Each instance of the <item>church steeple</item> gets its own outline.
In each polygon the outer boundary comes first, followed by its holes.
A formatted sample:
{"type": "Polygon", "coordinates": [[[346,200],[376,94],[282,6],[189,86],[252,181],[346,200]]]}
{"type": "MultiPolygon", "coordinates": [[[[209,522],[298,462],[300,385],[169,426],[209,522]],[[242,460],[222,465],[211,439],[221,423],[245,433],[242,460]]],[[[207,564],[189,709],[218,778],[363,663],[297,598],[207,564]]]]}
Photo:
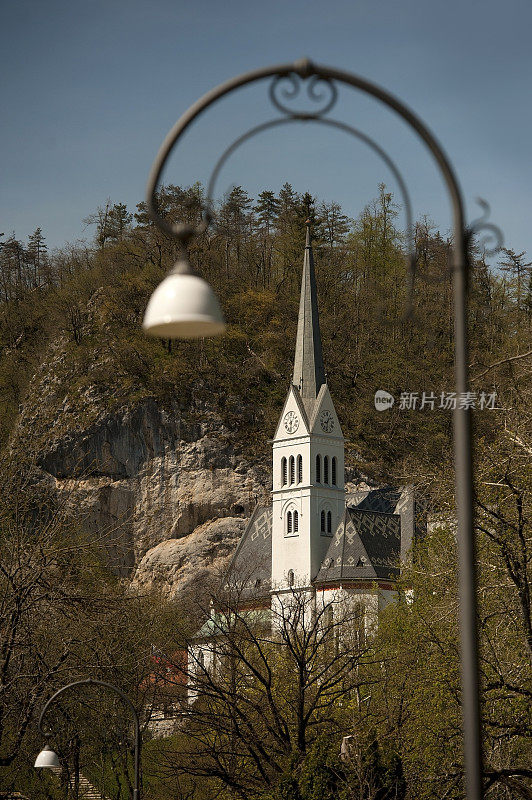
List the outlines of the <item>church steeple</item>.
{"type": "Polygon", "coordinates": [[[307,227],[293,377],[273,439],[272,536],[272,588],[287,592],[294,586],[309,590],[322,562],[345,509],[344,460],[344,442],[339,422],[325,378],[310,228],[308,220],[307,227]]]}
{"type": "Polygon", "coordinates": [[[310,220],[306,221],[306,238],[299,311],[293,377],[292,382],[299,391],[308,415],[311,412],[320,389],[326,380],[322,351],[313,256],[310,231],[310,220]]]}

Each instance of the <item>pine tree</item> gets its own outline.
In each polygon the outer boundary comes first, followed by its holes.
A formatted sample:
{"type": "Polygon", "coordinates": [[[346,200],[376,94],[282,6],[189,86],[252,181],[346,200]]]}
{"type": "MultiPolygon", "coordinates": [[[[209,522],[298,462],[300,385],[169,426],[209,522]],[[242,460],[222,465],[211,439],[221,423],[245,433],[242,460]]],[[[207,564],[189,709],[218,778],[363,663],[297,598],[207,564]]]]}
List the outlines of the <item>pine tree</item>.
{"type": "Polygon", "coordinates": [[[501,270],[510,274],[511,278],[516,280],[516,297],[518,310],[521,308],[521,293],[523,280],[531,273],[532,262],[525,263],[524,259],[526,251],[517,254],[513,249],[507,248],[503,248],[503,252],[507,258],[505,261],[501,261],[499,264],[501,270]]]}
{"type": "Polygon", "coordinates": [[[259,194],[256,204],[253,209],[257,216],[258,228],[258,234],[261,242],[260,251],[260,270],[262,274],[262,287],[266,287],[270,285],[273,262],[274,240],[274,230],[277,224],[280,204],[273,191],[264,191],[259,194]]]}
{"type": "Polygon", "coordinates": [[[24,267],[25,257],[25,251],[21,242],[17,239],[14,233],[4,242],[0,252],[0,278],[3,297],[6,302],[20,296],[23,290],[25,282],[25,271],[24,267]]]}
{"type": "Polygon", "coordinates": [[[114,204],[109,211],[107,222],[108,231],[107,232],[107,238],[118,240],[122,240],[132,221],[132,215],[127,210],[126,204],[118,203],[120,204],[114,204]]]}
{"type": "Polygon", "coordinates": [[[218,216],[218,226],[226,238],[226,270],[229,274],[229,262],[231,245],[233,245],[236,258],[236,266],[239,279],[242,266],[242,248],[244,240],[250,235],[253,221],[252,200],[242,186],[236,186],[226,195],[218,216]]]}
{"type": "Polygon", "coordinates": [[[274,191],[263,191],[258,196],[257,202],[253,209],[257,215],[257,219],[261,227],[265,229],[266,234],[270,234],[271,230],[275,225],[279,214],[280,202],[275,196],[274,191]]]}
{"type": "Polygon", "coordinates": [[[321,203],[319,207],[319,214],[321,221],[321,225],[324,237],[330,248],[344,243],[351,226],[351,219],[342,213],[341,206],[337,203],[333,202],[331,203],[321,203]]]}
{"type": "Polygon", "coordinates": [[[27,263],[31,265],[32,269],[32,285],[35,287],[41,284],[41,272],[46,262],[47,248],[41,227],[37,227],[33,233],[29,237],[26,252],[26,257],[27,263]]]}

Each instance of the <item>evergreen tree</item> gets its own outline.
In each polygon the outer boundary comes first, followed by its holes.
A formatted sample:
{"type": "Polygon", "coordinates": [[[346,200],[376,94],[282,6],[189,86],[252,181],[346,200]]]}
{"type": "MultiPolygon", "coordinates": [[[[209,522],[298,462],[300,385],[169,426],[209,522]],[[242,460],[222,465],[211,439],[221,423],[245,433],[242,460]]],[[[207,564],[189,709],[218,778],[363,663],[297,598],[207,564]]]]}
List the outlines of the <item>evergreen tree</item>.
{"type": "Polygon", "coordinates": [[[225,236],[226,242],[226,273],[229,274],[229,263],[231,247],[233,248],[236,259],[236,272],[235,277],[240,281],[242,268],[243,246],[251,234],[253,219],[252,200],[244,189],[240,186],[235,186],[226,196],[219,212],[218,219],[218,227],[225,236]]]}
{"type": "Polygon", "coordinates": [[[258,228],[258,234],[261,240],[260,257],[260,263],[261,283],[263,287],[270,285],[273,264],[274,242],[274,230],[277,224],[279,209],[279,202],[273,191],[264,191],[259,194],[256,204],[253,209],[257,216],[258,228]]]}
{"type": "Polygon", "coordinates": [[[280,204],[273,191],[263,191],[258,196],[257,202],[254,208],[259,225],[264,229],[268,236],[276,223],[279,212],[280,204]]]}
{"type": "Polygon", "coordinates": [[[500,262],[499,265],[501,270],[509,274],[516,284],[516,297],[518,310],[521,308],[521,297],[523,280],[531,273],[532,262],[524,262],[525,250],[517,254],[513,249],[503,248],[502,251],[506,256],[506,260],[500,262]]]}
{"type": "Polygon", "coordinates": [[[3,297],[6,302],[20,296],[26,283],[25,278],[25,251],[21,242],[17,239],[14,233],[3,243],[0,253],[0,278],[3,297]]]}
{"type": "Polygon", "coordinates": [[[330,248],[340,245],[345,243],[346,238],[351,226],[351,219],[342,213],[341,206],[337,203],[333,202],[331,203],[321,203],[319,207],[319,215],[324,238],[330,248]]]}
{"type": "Polygon", "coordinates": [[[132,221],[132,214],[128,213],[126,204],[118,203],[120,204],[114,204],[109,211],[107,223],[108,227],[108,231],[107,238],[118,240],[122,240],[132,221]]]}
{"type": "Polygon", "coordinates": [[[30,236],[28,240],[28,245],[26,249],[26,259],[32,270],[32,283],[33,287],[40,285],[42,274],[46,265],[47,247],[41,228],[37,227],[35,231],[30,236]]]}

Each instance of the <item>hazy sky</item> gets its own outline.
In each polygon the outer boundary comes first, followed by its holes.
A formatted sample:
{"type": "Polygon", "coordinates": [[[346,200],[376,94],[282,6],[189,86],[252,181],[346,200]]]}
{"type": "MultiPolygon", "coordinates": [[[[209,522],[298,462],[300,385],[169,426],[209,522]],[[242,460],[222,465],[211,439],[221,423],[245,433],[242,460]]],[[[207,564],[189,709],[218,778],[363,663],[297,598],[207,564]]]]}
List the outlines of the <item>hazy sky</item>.
{"type": "MultiPolygon", "coordinates": [[[[394,92],[425,120],[451,158],[463,188],[470,220],[478,216],[477,195],[491,203],[491,219],[503,229],[508,247],[531,252],[531,166],[532,6],[527,1],[358,0],[272,0],[258,3],[251,0],[151,0],[2,0],[0,54],[2,82],[0,231],[24,238],[40,225],[51,248],[90,234],[81,221],[109,198],[133,208],[143,198],[148,171],[161,141],[180,114],[207,90],[242,71],[305,57],[358,73],[394,92]]],[[[220,193],[239,183],[252,193],[290,181],[298,191],[309,190],[327,200],[338,200],[352,217],[375,195],[379,180],[397,190],[386,168],[361,144],[319,126],[297,124],[253,140],[230,160],[220,178],[220,193]]],[[[392,154],[412,190],[415,214],[429,213],[444,231],[449,227],[448,205],[442,185],[423,148],[401,122],[371,101],[345,88],[333,115],[369,133],[392,154]]],[[[264,85],[245,90],[201,119],[173,158],[164,179],[184,185],[207,180],[218,154],[238,135],[256,123],[275,116],[264,85]]]]}

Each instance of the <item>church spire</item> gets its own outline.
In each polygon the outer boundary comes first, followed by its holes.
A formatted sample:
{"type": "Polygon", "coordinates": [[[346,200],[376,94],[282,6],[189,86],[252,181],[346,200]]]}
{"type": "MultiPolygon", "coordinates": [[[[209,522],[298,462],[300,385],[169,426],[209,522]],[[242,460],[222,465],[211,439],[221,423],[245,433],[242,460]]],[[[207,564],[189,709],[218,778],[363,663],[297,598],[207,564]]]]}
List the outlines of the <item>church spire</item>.
{"type": "Polygon", "coordinates": [[[321,386],[325,383],[325,371],[323,362],[322,349],[319,321],[314,265],[310,231],[310,221],[306,220],[306,239],[302,279],[293,378],[292,382],[298,388],[306,410],[310,413],[321,386]]]}

